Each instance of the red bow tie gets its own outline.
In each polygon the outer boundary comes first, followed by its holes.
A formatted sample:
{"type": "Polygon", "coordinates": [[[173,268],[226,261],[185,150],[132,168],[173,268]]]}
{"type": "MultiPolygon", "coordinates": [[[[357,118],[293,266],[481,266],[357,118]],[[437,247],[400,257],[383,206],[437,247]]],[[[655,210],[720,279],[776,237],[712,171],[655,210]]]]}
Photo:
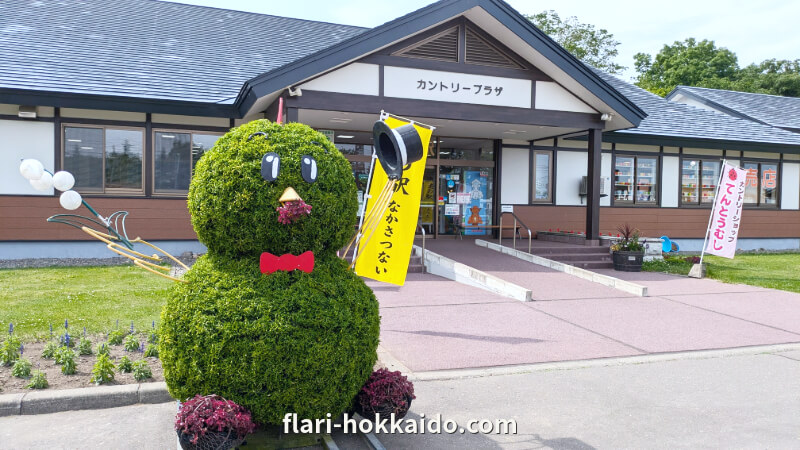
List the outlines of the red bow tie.
{"type": "Polygon", "coordinates": [[[268,274],[277,271],[287,271],[300,270],[309,274],[313,269],[314,265],[314,255],[312,251],[307,251],[298,256],[290,254],[285,254],[279,257],[267,252],[261,254],[260,259],[260,272],[268,274]]]}

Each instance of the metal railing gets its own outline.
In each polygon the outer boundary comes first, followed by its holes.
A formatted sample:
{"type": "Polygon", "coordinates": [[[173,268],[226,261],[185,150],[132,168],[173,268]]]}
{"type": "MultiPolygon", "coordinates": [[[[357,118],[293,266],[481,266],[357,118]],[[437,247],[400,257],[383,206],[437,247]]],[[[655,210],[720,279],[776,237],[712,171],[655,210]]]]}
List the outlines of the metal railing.
{"type": "Polygon", "coordinates": [[[422,235],[422,247],[421,245],[422,251],[421,255],[422,263],[422,269],[424,274],[425,272],[425,248],[426,232],[424,226],[422,226],[419,222],[417,226],[420,230],[422,235]]]}
{"type": "Polygon", "coordinates": [[[518,232],[518,224],[527,230],[529,239],[528,253],[531,253],[532,245],[532,232],[530,228],[526,225],[512,212],[507,211],[501,213],[499,219],[499,229],[498,233],[499,239],[498,243],[502,246],[503,232],[503,216],[506,214],[511,214],[514,219],[514,224],[513,228],[514,232],[512,233],[513,239],[513,248],[516,249],[516,239],[518,232]]]}

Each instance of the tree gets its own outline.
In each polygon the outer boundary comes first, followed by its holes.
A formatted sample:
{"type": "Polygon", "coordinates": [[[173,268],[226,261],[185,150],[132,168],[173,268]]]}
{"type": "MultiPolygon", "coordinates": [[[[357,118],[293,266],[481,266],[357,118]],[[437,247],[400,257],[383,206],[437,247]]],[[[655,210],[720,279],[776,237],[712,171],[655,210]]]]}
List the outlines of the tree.
{"type": "Polygon", "coordinates": [[[769,59],[757,64],[751,64],[741,70],[732,88],[738,91],[760,93],[793,97],[800,97],[800,60],[783,60],[769,59]]]}
{"type": "Polygon", "coordinates": [[[716,48],[714,41],[704,40],[698,42],[693,38],[689,38],[683,41],[675,41],[673,45],[665,45],[659,53],[653,59],[649,54],[638,53],[634,56],[635,70],[639,73],[635,84],[647,90],[662,96],[666,95],[678,85],[682,85],[723,89],[731,89],[740,71],[736,55],[726,48],[716,48]]]}
{"type": "Polygon", "coordinates": [[[533,15],[527,15],[526,18],[532,22],[542,31],[579,59],[586,63],[604,71],[615,74],[619,73],[626,68],[616,63],[613,59],[618,56],[617,48],[621,42],[614,40],[614,35],[603,29],[598,29],[593,25],[580,23],[575,15],[562,20],[553,9],[533,15]]]}

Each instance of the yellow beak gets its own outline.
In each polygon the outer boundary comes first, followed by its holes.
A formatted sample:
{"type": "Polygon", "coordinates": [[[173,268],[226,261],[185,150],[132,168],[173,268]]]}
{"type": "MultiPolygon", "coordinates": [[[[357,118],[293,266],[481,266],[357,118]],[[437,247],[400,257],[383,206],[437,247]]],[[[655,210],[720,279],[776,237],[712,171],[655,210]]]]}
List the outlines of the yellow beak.
{"type": "Polygon", "coordinates": [[[301,201],[303,200],[295,190],[291,187],[287,187],[278,201],[282,204],[293,201],[301,201]]]}

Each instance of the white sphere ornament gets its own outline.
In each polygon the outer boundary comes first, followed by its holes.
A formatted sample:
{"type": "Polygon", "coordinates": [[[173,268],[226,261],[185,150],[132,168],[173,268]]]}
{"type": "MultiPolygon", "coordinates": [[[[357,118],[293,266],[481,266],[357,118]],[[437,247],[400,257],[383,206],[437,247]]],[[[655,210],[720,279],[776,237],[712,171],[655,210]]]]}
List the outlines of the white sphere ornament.
{"type": "Polygon", "coordinates": [[[75,210],[81,206],[82,199],[81,195],[77,192],[72,190],[67,190],[61,194],[60,199],[60,203],[62,207],[68,210],[75,210]]]}
{"type": "Polygon", "coordinates": [[[47,191],[53,188],[54,180],[52,175],[48,172],[44,172],[41,177],[42,178],[29,180],[32,187],[38,191],[47,191]]]}
{"type": "Polygon", "coordinates": [[[58,171],[53,176],[53,186],[60,191],[66,191],[71,190],[75,183],[75,178],[70,172],[64,171],[58,171]]]}
{"type": "Polygon", "coordinates": [[[44,172],[44,168],[41,162],[35,159],[26,159],[21,162],[20,167],[20,172],[26,179],[31,180],[37,180],[41,178],[44,172]]]}

